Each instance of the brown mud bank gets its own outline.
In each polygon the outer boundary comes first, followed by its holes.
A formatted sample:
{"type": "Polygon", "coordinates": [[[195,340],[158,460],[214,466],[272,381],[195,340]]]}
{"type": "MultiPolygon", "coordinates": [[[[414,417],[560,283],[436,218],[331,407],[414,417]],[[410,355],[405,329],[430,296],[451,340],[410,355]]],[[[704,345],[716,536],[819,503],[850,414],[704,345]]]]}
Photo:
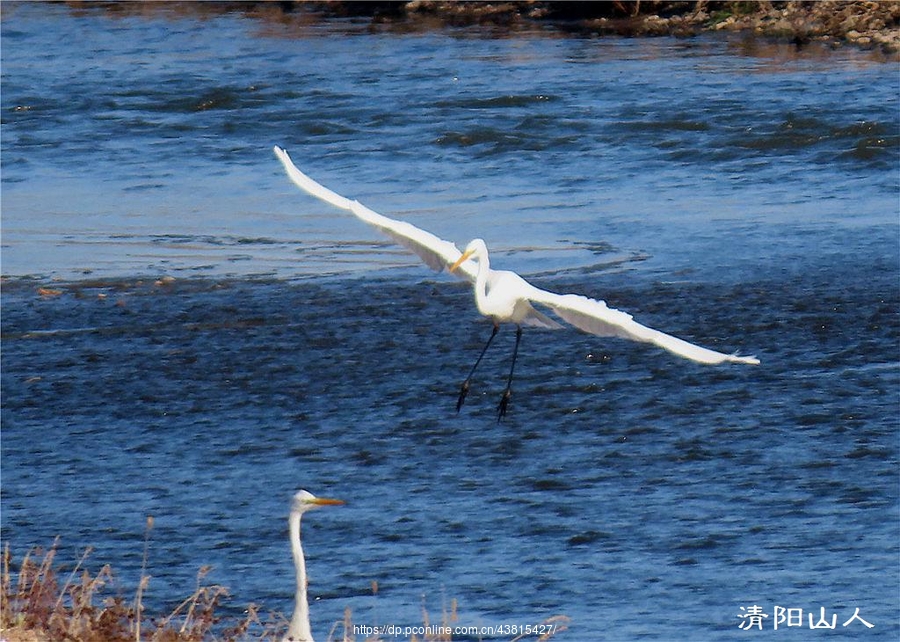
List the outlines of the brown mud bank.
{"type": "Polygon", "coordinates": [[[631,37],[672,35],[682,37],[720,31],[742,32],[800,46],[819,41],[835,48],[850,45],[886,54],[894,60],[900,51],[900,1],[843,1],[839,0],[750,2],[694,0],[690,1],[659,1],[645,0],[593,2],[524,0],[504,2],[424,0],[324,1],[294,1],[277,2],[67,2],[72,7],[101,7],[113,13],[130,14],[147,14],[162,10],[184,14],[213,14],[238,11],[259,19],[276,21],[295,20],[308,24],[344,18],[361,18],[370,20],[373,27],[417,31],[447,27],[489,26],[497,33],[545,29],[582,36],[618,35],[631,37]]]}
{"type": "Polygon", "coordinates": [[[745,31],[786,40],[801,46],[815,40],[833,43],[851,43],[864,48],[880,48],[888,52],[896,52],[900,47],[900,1],[841,1],[837,0],[764,2],[708,1],[675,1],[553,2],[530,0],[514,2],[453,2],[434,0],[414,0],[409,2],[330,2],[296,3],[310,10],[317,6],[319,11],[347,15],[364,13],[380,20],[412,20],[434,18],[449,24],[460,25],[485,23],[514,26],[539,23],[586,34],[640,36],[668,35],[687,36],[712,31],[745,31]]]}

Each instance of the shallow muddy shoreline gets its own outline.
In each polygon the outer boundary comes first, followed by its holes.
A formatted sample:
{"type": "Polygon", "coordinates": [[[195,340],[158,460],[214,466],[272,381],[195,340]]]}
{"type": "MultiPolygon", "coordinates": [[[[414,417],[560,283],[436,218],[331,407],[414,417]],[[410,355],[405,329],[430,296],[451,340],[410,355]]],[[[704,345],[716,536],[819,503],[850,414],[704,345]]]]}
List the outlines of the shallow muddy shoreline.
{"type": "Polygon", "coordinates": [[[454,27],[489,27],[495,35],[537,30],[546,30],[583,37],[615,35],[628,37],[651,36],[689,37],[712,32],[739,32],[789,43],[801,48],[812,43],[823,43],[835,49],[847,45],[884,54],[895,60],[900,50],[900,2],[822,0],[818,2],[786,1],[781,2],[681,1],[552,2],[536,0],[504,2],[450,2],[442,0],[386,1],[368,2],[346,1],[224,2],[165,2],[113,3],[67,2],[74,9],[99,8],[120,15],[153,14],[162,11],[190,15],[238,12],[266,21],[297,22],[303,25],[346,19],[369,20],[369,27],[407,32],[454,27]]]}

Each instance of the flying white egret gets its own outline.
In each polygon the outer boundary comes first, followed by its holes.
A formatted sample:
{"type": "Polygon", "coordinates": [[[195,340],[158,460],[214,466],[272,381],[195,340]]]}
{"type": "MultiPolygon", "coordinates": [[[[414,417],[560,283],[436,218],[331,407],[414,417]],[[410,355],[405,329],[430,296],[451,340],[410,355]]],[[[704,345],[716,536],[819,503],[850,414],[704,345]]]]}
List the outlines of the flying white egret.
{"type": "Polygon", "coordinates": [[[292,553],[296,574],[295,607],[288,631],[282,642],[313,642],[309,616],[309,609],[307,595],[307,580],[305,562],[300,536],[300,524],[302,515],[307,511],[324,506],[345,504],[342,500],[317,497],[304,490],[300,490],[294,496],[292,501],[289,519],[289,527],[292,553]]]}
{"type": "Polygon", "coordinates": [[[654,344],[679,356],[705,364],[733,363],[758,364],[759,360],[753,357],[722,353],[698,346],[638,323],[627,313],[608,307],[605,302],[574,294],[558,294],[537,288],[514,272],[491,269],[487,247],[482,239],[473,239],[462,253],[455,245],[409,223],[389,218],[375,212],[356,201],[345,198],[319,184],[304,174],[294,165],[286,151],[276,146],[274,150],[291,180],[304,191],[334,206],[351,212],[363,221],[375,227],[418,255],[428,266],[437,271],[446,269],[473,282],[477,310],[493,322],[491,335],[462,385],[457,402],[457,412],[461,407],[467,394],[471,378],[496,334],[501,323],[514,323],[517,327],[515,349],[506,388],[498,408],[498,421],[505,415],[511,393],[511,383],[523,325],[559,329],[562,325],[534,308],[533,303],[545,306],[563,320],[581,330],[599,336],[611,336],[654,344]]]}

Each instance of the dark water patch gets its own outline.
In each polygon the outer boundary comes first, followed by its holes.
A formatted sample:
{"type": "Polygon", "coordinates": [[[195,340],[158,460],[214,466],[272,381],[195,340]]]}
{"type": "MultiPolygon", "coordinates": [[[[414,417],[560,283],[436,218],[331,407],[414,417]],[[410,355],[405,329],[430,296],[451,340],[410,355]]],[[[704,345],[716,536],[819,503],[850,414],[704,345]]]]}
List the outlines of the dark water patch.
{"type": "Polygon", "coordinates": [[[655,118],[646,120],[632,120],[615,123],[613,125],[625,130],[637,133],[650,133],[657,132],[659,133],[684,131],[689,132],[698,132],[709,131],[712,127],[709,123],[692,119],[689,115],[676,115],[660,119],[655,118]]]}
{"type": "Polygon", "coordinates": [[[714,537],[705,537],[698,539],[684,542],[675,546],[675,550],[701,550],[714,549],[720,546],[720,543],[718,539],[714,537]]]}
{"type": "Polygon", "coordinates": [[[529,107],[536,103],[541,103],[559,100],[557,96],[538,94],[536,95],[510,95],[498,96],[486,98],[476,97],[464,99],[438,101],[435,106],[442,108],[483,109],[487,109],[525,107],[529,107]]]}
{"type": "Polygon", "coordinates": [[[488,155],[501,155],[513,150],[539,151],[551,147],[565,146],[576,141],[576,137],[553,137],[549,138],[537,135],[529,128],[512,131],[505,128],[481,127],[475,127],[469,130],[444,132],[434,141],[438,146],[459,147],[477,147],[481,149],[481,153],[488,155]]]}
{"type": "Polygon", "coordinates": [[[742,147],[757,151],[781,151],[785,153],[800,152],[808,148],[820,148],[823,152],[820,156],[822,161],[853,155],[859,160],[874,161],[886,161],[897,156],[899,137],[885,122],[871,122],[865,121],[844,125],[815,118],[789,114],[771,131],[748,132],[742,139],[736,139],[736,143],[742,147]]]}
{"type": "Polygon", "coordinates": [[[611,539],[609,532],[595,531],[591,530],[571,536],[567,541],[569,546],[581,546],[593,544],[597,542],[611,539]]]}

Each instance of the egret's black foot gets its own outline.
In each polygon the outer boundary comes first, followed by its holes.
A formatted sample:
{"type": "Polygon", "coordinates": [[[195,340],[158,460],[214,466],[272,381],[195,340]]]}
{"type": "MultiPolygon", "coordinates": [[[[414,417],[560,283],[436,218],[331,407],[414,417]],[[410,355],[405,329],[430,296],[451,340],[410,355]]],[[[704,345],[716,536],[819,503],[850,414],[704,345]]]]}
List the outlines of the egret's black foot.
{"type": "Polygon", "coordinates": [[[511,397],[511,390],[507,389],[502,397],[498,407],[498,424],[506,414],[510,397],[511,397]]]}
{"type": "Polygon", "coordinates": [[[456,406],[457,413],[459,413],[462,406],[463,405],[469,390],[469,380],[464,381],[461,387],[456,406]]]}

